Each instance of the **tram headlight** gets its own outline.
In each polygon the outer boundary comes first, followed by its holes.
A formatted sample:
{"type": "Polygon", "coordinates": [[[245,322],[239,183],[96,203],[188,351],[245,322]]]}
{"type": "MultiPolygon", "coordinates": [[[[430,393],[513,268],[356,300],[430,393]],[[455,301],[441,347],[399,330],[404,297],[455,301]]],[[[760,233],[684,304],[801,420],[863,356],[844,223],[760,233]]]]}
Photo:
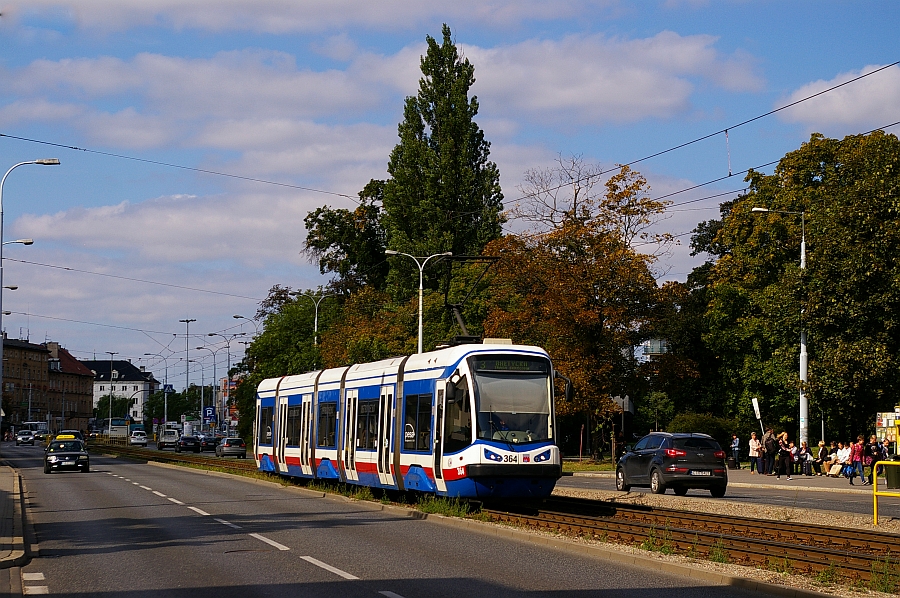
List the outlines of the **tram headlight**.
{"type": "Polygon", "coordinates": [[[489,460],[497,462],[502,462],[503,458],[498,454],[491,451],[487,449],[484,449],[484,457],[489,460]]]}
{"type": "Polygon", "coordinates": [[[534,462],[538,463],[543,462],[549,461],[551,457],[551,451],[549,449],[539,454],[534,457],[534,462]]]}

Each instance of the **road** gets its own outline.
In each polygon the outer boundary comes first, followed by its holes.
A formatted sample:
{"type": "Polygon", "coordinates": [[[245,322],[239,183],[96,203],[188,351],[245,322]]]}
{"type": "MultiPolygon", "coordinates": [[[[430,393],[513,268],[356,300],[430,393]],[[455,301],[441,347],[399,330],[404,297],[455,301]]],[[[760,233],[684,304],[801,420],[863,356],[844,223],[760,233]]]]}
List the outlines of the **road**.
{"type": "MultiPolygon", "coordinates": [[[[477,533],[460,526],[412,518],[403,509],[382,510],[378,503],[361,503],[262,482],[92,456],[92,472],[42,474],[40,447],[4,447],[4,459],[22,473],[30,498],[41,554],[23,569],[24,584],[30,593],[43,592],[57,596],[103,598],[115,596],[166,598],[291,596],[393,598],[481,596],[492,597],[579,597],[617,595],[624,591],[649,598],[706,598],[712,589],[704,582],[589,557],[582,548],[564,550],[542,547],[508,537],[512,532],[477,533]]],[[[750,596],[738,590],[715,585],[715,596],[750,596]]]]}
{"type": "MultiPolygon", "coordinates": [[[[724,500],[761,505],[768,505],[815,511],[834,511],[872,516],[873,502],[871,490],[867,491],[860,487],[851,488],[845,478],[830,479],[795,476],[793,481],[779,480],[766,476],[752,476],[746,471],[731,471],[729,475],[729,487],[724,500]]],[[[558,481],[557,488],[615,491],[615,480],[611,471],[607,474],[586,476],[565,476],[558,481]]],[[[879,516],[900,518],[900,498],[882,497],[879,501],[879,516]]],[[[690,490],[687,496],[710,498],[709,492],[700,490],[690,490]]],[[[649,493],[649,488],[631,487],[631,491],[649,493]]],[[[822,523],[827,525],[827,520],[823,519],[822,523]]],[[[667,494],[672,495],[671,489],[667,494]]]]}

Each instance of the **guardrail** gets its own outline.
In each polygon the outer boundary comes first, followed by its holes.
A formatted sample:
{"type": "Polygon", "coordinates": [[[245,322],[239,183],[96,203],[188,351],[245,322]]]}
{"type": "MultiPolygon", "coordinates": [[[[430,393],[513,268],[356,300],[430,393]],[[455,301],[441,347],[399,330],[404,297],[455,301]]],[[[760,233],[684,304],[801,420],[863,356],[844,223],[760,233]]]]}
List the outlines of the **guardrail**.
{"type": "Polygon", "coordinates": [[[871,466],[875,468],[876,474],[874,478],[875,484],[872,485],[873,493],[873,525],[878,526],[878,501],[879,497],[896,497],[900,498],[900,470],[889,477],[897,476],[897,488],[891,488],[887,486],[888,480],[888,468],[893,467],[895,468],[900,467],[900,461],[878,461],[871,466]],[[887,490],[883,491],[878,491],[878,479],[883,476],[887,490]],[[881,475],[877,474],[878,466],[883,466],[881,475]]]}

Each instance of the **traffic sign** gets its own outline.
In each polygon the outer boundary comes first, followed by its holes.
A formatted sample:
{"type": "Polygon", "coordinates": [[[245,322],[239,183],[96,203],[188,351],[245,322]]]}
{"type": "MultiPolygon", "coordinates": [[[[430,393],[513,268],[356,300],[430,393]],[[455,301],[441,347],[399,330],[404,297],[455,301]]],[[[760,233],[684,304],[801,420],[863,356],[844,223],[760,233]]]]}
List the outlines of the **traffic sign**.
{"type": "Polygon", "coordinates": [[[165,384],[163,387],[163,392],[166,393],[173,393],[174,391],[173,385],[169,384],[165,384]]]}

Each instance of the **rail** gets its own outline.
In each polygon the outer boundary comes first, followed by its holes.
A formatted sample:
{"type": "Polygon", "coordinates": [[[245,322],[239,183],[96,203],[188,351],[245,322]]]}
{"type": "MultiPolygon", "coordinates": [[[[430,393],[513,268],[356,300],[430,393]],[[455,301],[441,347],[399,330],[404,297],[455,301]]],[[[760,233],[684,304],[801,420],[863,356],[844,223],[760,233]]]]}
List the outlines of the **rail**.
{"type": "Polygon", "coordinates": [[[171,463],[180,463],[219,468],[221,469],[244,472],[258,470],[253,460],[208,456],[200,454],[189,454],[153,449],[132,447],[121,443],[110,443],[104,440],[93,439],[88,443],[90,447],[102,447],[110,450],[124,457],[148,461],[171,463]]]}

